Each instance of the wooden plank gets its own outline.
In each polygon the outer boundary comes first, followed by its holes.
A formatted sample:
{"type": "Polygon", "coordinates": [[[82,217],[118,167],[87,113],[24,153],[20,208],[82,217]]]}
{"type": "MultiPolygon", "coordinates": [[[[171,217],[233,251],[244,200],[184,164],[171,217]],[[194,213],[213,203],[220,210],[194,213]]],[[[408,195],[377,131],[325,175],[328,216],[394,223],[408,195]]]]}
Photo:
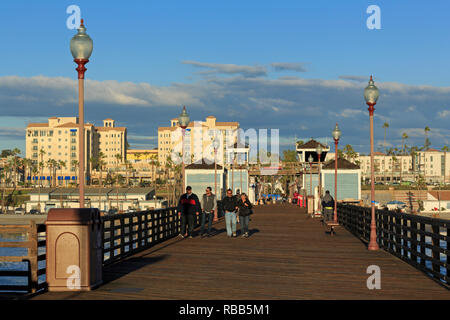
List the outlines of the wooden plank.
{"type": "Polygon", "coordinates": [[[7,241],[5,242],[0,242],[0,247],[15,248],[28,248],[34,243],[31,241],[7,241]]]}
{"type": "MultiPolygon", "coordinates": [[[[352,234],[343,228],[332,238],[325,234],[323,227],[318,219],[308,219],[304,210],[292,205],[257,206],[250,222],[250,237],[231,239],[226,236],[224,220],[213,223],[213,237],[206,238],[181,239],[177,237],[158,244],[116,263],[109,263],[104,269],[104,285],[92,292],[72,293],[56,293],[50,292],[38,295],[33,299],[175,299],[217,299],[224,300],[269,299],[406,299],[450,299],[450,292],[412,266],[383,250],[372,252],[352,234]],[[367,277],[366,268],[373,264],[379,265],[382,273],[382,290],[368,290],[366,285],[367,277]]],[[[356,222],[363,211],[355,211],[352,219],[356,222]]],[[[160,228],[156,219],[150,228],[160,228]]],[[[360,227],[363,234],[365,229],[361,222],[360,227]]]]}
{"type": "Polygon", "coordinates": [[[24,262],[22,261],[28,259],[28,256],[0,256],[0,262],[24,262]]]}

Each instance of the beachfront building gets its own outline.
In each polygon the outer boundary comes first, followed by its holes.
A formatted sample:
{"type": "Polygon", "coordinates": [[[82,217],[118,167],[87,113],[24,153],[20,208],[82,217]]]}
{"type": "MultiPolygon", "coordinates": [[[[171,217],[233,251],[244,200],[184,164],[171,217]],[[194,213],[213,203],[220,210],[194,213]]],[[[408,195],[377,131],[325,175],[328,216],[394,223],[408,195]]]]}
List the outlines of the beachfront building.
{"type": "MultiPolygon", "coordinates": [[[[38,166],[39,170],[38,174],[28,174],[27,180],[39,180],[41,184],[50,185],[63,184],[69,182],[76,182],[78,179],[78,161],[79,143],[78,134],[79,126],[78,117],[50,117],[46,123],[29,123],[26,128],[26,158],[31,159],[34,165],[38,166]]],[[[112,167],[126,160],[126,135],[127,131],[125,127],[116,127],[114,119],[105,119],[103,127],[97,127],[89,123],[85,123],[85,139],[84,150],[86,169],[87,182],[89,182],[92,171],[92,159],[98,156],[101,151],[105,157],[102,160],[106,163],[106,167],[112,167]]]]}
{"type": "MultiPolygon", "coordinates": [[[[237,143],[238,139],[238,130],[240,127],[238,122],[218,122],[214,116],[209,116],[203,121],[191,121],[185,131],[185,158],[187,162],[200,160],[208,158],[210,162],[214,163],[215,154],[211,143],[216,137],[219,141],[219,147],[217,151],[217,163],[223,164],[226,160],[227,149],[232,148],[233,144],[237,143]]],[[[170,127],[158,127],[158,161],[164,166],[169,157],[173,160],[181,154],[182,150],[182,131],[179,125],[178,118],[170,119],[170,127]]]]}

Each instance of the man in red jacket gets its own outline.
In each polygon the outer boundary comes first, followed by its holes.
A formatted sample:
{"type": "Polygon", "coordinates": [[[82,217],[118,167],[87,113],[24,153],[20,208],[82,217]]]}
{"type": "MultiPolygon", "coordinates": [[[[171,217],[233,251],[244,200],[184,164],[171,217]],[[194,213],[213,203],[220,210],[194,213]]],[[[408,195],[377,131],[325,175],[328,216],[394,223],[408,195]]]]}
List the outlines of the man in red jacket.
{"type": "Polygon", "coordinates": [[[181,195],[177,209],[178,215],[181,216],[181,233],[178,235],[183,239],[186,235],[186,219],[188,224],[188,232],[187,236],[192,239],[194,224],[194,214],[198,216],[201,209],[199,200],[196,194],[192,193],[192,187],[187,185],[185,194],[181,195]]]}

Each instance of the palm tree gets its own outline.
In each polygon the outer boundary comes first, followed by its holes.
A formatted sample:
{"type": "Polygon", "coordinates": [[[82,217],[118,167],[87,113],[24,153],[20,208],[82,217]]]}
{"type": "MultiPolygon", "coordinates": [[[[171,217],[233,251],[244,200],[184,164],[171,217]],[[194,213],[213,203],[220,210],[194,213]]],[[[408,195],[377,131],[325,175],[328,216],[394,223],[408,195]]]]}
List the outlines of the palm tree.
{"type": "MultiPolygon", "coordinates": [[[[60,170],[61,179],[63,176],[63,168],[66,168],[66,163],[68,162],[61,160],[59,160],[57,164],[57,165],[60,170]]],[[[60,192],[60,203],[62,209],[63,207],[62,192],[60,192]]],[[[56,184],[56,181],[55,182],[56,184]]]]}
{"type": "Polygon", "coordinates": [[[427,150],[431,144],[428,138],[428,132],[430,132],[430,129],[427,125],[424,129],[425,135],[424,150],[427,150]]]}
{"type": "Polygon", "coordinates": [[[391,179],[391,183],[392,183],[394,179],[393,180],[394,176],[394,167],[396,166],[397,160],[398,160],[396,156],[394,156],[396,155],[392,156],[392,164],[391,179]]]}
{"type": "Polygon", "coordinates": [[[60,170],[60,175],[62,179],[63,176],[63,169],[66,169],[67,165],[67,161],[59,160],[58,163],[58,167],[60,170]]]}
{"type": "Polygon", "coordinates": [[[0,180],[1,180],[3,184],[2,193],[2,206],[1,211],[3,214],[4,210],[4,200],[5,186],[5,182],[6,176],[3,170],[1,173],[0,171],[0,180]]]}
{"type": "Polygon", "coordinates": [[[36,187],[37,180],[37,176],[39,171],[38,170],[38,165],[34,163],[33,162],[31,169],[32,176],[34,177],[34,184],[36,187]]]}
{"type": "Polygon", "coordinates": [[[402,135],[402,154],[405,154],[405,141],[409,138],[406,132],[405,131],[402,135]]]}
{"type": "Polygon", "coordinates": [[[78,172],[79,162],[78,160],[72,160],[71,165],[74,169],[75,172],[78,172]]]}
{"type": "MultiPolygon", "coordinates": [[[[41,212],[40,195],[41,183],[40,179],[39,179],[38,180],[38,211],[41,212]]],[[[42,176],[42,174],[44,166],[45,166],[43,161],[40,161],[38,165],[39,167],[39,178],[42,176]]],[[[44,153],[41,154],[43,158],[43,155],[44,153]]],[[[41,151],[43,151],[42,149],[41,151]]]]}
{"type": "Polygon", "coordinates": [[[12,151],[12,153],[14,161],[14,174],[13,183],[15,187],[17,183],[17,163],[18,159],[17,154],[18,156],[21,152],[20,149],[16,148],[15,147],[12,151]]]}
{"type": "Polygon", "coordinates": [[[30,172],[33,165],[32,159],[24,158],[22,161],[23,170],[24,174],[24,180],[26,186],[28,184],[27,181],[28,176],[32,177],[31,176],[31,171],[29,175],[27,172],[27,170],[28,168],[30,172]]]}
{"type": "Polygon", "coordinates": [[[171,199],[170,195],[169,186],[170,173],[173,166],[173,162],[170,156],[167,159],[165,167],[166,177],[166,186],[167,194],[169,205],[171,205],[171,199]]]}

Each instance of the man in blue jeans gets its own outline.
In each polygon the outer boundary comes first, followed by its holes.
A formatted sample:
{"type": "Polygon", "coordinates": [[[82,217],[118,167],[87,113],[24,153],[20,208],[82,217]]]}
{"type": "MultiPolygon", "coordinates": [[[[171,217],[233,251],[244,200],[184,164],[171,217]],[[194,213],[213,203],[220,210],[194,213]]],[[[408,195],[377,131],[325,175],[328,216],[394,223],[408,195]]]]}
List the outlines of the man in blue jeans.
{"type": "Polygon", "coordinates": [[[201,228],[200,233],[202,238],[206,235],[204,234],[206,219],[208,219],[208,226],[206,236],[211,236],[212,220],[217,221],[217,200],[215,195],[210,191],[212,191],[211,187],[207,187],[205,193],[200,200],[201,205],[202,209],[201,220],[201,228]]]}
{"type": "Polygon", "coordinates": [[[228,189],[225,197],[223,198],[222,203],[223,209],[225,213],[225,218],[227,233],[228,237],[236,237],[236,213],[238,208],[237,201],[236,197],[232,195],[232,190],[228,189]]]}

